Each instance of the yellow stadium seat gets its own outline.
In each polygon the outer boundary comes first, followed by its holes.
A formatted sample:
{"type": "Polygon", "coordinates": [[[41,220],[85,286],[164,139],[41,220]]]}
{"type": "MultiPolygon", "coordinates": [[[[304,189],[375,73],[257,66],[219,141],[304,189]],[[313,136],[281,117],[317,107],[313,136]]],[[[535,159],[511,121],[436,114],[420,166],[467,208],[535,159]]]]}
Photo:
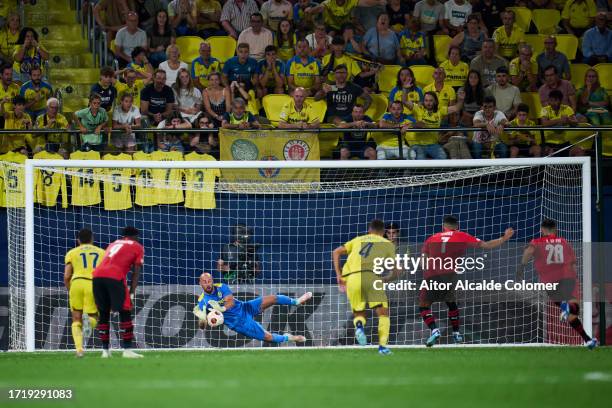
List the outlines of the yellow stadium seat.
{"type": "Polygon", "coordinates": [[[397,74],[402,67],[398,65],[385,65],[382,70],[378,75],[378,80],[379,90],[382,92],[389,92],[396,86],[397,80],[397,74]]]}
{"type": "Polygon", "coordinates": [[[291,96],[284,94],[269,94],[264,96],[262,100],[263,107],[267,117],[273,125],[277,125],[279,121],[279,116],[282,108],[286,103],[290,101],[291,96]]]}
{"type": "Polygon", "coordinates": [[[542,108],[541,102],[539,96],[538,92],[521,92],[521,101],[529,106],[529,117],[534,120],[537,120],[540,116],[542,108]]]}
{"type": "Polygon", "coordinates": [[[435,70],[434,66],[424,65],[415,65],[410,67],[414,73],[417,85],[422,88],[427,85],[433,82],[433,74],[435,70]]]}
{"type": "Polygon", "coordinates": [[[452,38],[447,35],[433,35],[434,46],[434,50],[436,62],[440,63],[448,59],[448,52],[450,44],[452,38]]]}
{"type": "Polygon", "coordinates": [[[92,85],[98,82],[100,77],[100,70],[97,68],[73,68],[67,69],[55,70],[51,72],[51,83],[57,83],[62,82],[72,84],[87,84],[92,85]]]}
{"type": "MultiPolygon", "coordinates": [[[[577,143],[578,142],[583,139],[594,134],[596,131],[588,130],[584,130],[580,131],[574,130],[567,131],[567,140],[572,144],[576,143],[576,145],[586,150],[590,150],[593,146],[594,142],[594,138],[591,138],[580,143],[577,143]]],[[[592,125],[585,123],[581,123],[577,126],[584,128],[588,128],[592,125]]]]}
{"type": "Polygon", "coordinates": [[[559,10],[553,9],[533,9],[532,12],[532,18],[535,25],[539,34],[553,34],[557,32],[557,28],[561,19],[561,16],[559,10]]]}
{"type": "Polygon", "coordinates": [[[72,113],[87,107],[89,103],[88,98],[82,98],[78,96],[73,97],[64,95],[62,102],[62,113],[66,114],[67,113],[72,113]]]}
{"type": "Polygon", "coordinates": [[[200,44],[205,41],[201,37],[195,36],[182,36],[176,38],[176,45],[179,49],[181,61],[190,64],[193,60],[199,56],[199,50],[200,44]]]}
{"type": "Polygon", "coordinates": [[[524,7],[508,7],[505,9],[514,11],[515,15],[515,21],[518,26],[526,33],[529,29],[532,17],[532,13],[531,9],[524,7]]]}
{"type": "Polygon", "coordinates": [[[574,63],[570,65],[571,81],[575,88],[577,89],[581,88],[584,84],[584,79],[586,71],[591,68],[589,65],[580,63],[574,63]]]}
{"type": "Polygon", "coordinates": [[[315,112],[315,114],[316,118],[322,122],[323,122],[326,113],[327,107],[326,101],[324,99],[322,100],[316,101],[313,97],[309,97],[305,99],[312,107],[315,112]]]}
{"type": "Polygon", "coordinates": [[[578,47],[578,38],[573,35],[569,34],[559,34],[555,36],[557,43],[557,51],[561,52],[566,55],[566,56],[570,61],[576,59],[576,54],[578,47]]]}
{"type": "Polygon", "coordinates": [[[612,91],[612,63],[601,63],[594,66],[594,69],[598,72],[599,76],[599,80],[602,87],[609,91],[612,91]]]}
{"type": "Polygon", "coordinates": [[[544,40],[546,36],[545,35],[535,34],[525,34],[524,38],[526,43],[530,45],[532,45],[531,46],[533,50],[533,55],[536,56],[542,52],[544,51],[544,40]]]}
{"type": "Polygon", "coordinates": [[[250,98],[247,103],[247,111],[256,116],[258,116],[261,108],[261,103],[259,97],[258,99],[254,90],[250,90],[248,93],[250,97],[250,98]]]}
{"type": "Polygon", "coordinates": [[[113,41],[112,39],[109,45],[109,48],[112,53],[115,54],[116,50],[116,43],[114,38],[113,41]]]}
{"type": "Polygon", "coordinates": [[[211,55],[216,58],[223,63],[235,55],[236,47],[237,46],[236,41],[233,37],[227,36],[213,36],[206,39],[206,42],[211,45],[211,55]]]}
{"type": "Polygon", "coordinates": [[[387,109],[388,102],[387,98],[383,95],[379,94],[371,94],[372,102],[370,106],[366,112],[366,115],[370,117],[373,121],[379,121],[382,116],[383,116],[387,109]]]}
{"type": "Polygon", "coordinates": [[[612,157],[612,132],[604,132],[602,135],[602,153],[603,155],[608,157],[612,157]]]}
{"type": "Polygon", "coordinates": [[[70,25],[48,25],[40,27],[34,27],[39,35],[39,39],[43,41],[43,44],[46,39],[59,40],[70,40],[81,39],[81,26],[78,24],[74,24],[70,25]]]}

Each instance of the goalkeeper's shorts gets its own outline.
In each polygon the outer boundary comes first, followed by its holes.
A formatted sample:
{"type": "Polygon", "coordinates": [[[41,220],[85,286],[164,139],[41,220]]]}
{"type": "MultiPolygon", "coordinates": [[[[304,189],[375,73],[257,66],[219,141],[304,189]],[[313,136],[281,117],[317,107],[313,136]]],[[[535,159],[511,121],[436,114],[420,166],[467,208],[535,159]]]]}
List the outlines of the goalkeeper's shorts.
{"type": "Polygon", "coordinates": [[[238,322],[237,322],[230,327],[232,330],[247,337],[262,341],[264,340],[265,334],[265,330],[261,324],[255,320],[250,316],[246,315],[238,322]]]}
{"type": "Polygon", "coordinates": [[[97,309],[93,294],[92,283],[91,279],[77,277],[71,281],[69,293],[69,300],[71,311],[81,311],[88,314],[88,315],[97,314],[97,309]]]}
{"type": "Polygon", "coordinates": [[[382,278],[372,272],[356,272],[345,276],[347,295],[352,310],[358,312],[364,311],[366,307],[373,308],[380,306],[388,308],[388,300],[386,294],[383,290],[376,290],[374,287],[374,282],[382,278]]]}

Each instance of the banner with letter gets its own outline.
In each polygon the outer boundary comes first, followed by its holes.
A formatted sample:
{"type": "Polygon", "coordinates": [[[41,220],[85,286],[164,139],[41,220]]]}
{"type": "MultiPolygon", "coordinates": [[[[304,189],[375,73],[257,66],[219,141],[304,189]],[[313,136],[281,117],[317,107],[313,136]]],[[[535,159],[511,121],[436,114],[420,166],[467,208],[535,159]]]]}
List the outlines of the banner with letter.
{"type": "MultiPolygon", "coordinates": [[[[224,161],[267,160],[271,161],[282,160],[320,160],[319,140],[317,133],[302,133],[267,130],[253,131],[247,131],[219,129],[220,147],[220,159],[224,161]]],[[[260,182],[265,183],[318,183],[320,179],[320,169],[276,169],[223,169],[222,174],[222,179],[227,182],[244,183],[260,182]]]]}

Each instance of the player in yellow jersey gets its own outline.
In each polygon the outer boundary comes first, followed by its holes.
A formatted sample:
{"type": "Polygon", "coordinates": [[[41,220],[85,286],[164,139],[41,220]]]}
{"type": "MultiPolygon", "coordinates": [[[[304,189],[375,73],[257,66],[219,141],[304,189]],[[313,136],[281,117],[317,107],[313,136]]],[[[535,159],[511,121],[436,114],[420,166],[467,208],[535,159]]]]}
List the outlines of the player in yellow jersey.
{"type": "Polygon", "coordinates": [[[104,256],[105,251],[97,246],[93,245],[93,234],[91,230],[87,229],[81,229],[78,234],[78,246],[68,251],[65,257],[64,283],[69,293],[69,299],[72,317],[72,334],[76,350],[77,357],[83,357],[83,337],[88,337],[97,324],[97,310],[92,289],[92,274],[95,267],[101,263],[104,256]],[[89,318],[85,324],[83,324],[83,313],[87,313],[89,318]]]}
{"type": "MultiPolygon", "coordinates": [[[[337,280],[341,291],[346,290],[350,305],[353,312],[355,329],[355,335],[357,342],[361,345],[367,344],[367,339],[364,329],[366,322],[366,307],[373,308],[376,312],[378,319],[379,353],[385,355],[392,353],[387,347],[390,328],[390,321],[388,309],[388,302],[385,292],[376,287],[380,280],[375,271],[377,264],[376,259],[389,258],[395,258],[395,245],[384,237],[385,229],[383,221],[376,219],[369,223],[368,234],[359,236],[341,246],[337,247],[333,252],[333,262],[337,280]],[[340,267],[340,258],[344,255],[348,255],[344,267],[340,267]]],[[[394,269],[390,277],[381,278],[384,282],[397,277],[398,271],[394,269]]]]}

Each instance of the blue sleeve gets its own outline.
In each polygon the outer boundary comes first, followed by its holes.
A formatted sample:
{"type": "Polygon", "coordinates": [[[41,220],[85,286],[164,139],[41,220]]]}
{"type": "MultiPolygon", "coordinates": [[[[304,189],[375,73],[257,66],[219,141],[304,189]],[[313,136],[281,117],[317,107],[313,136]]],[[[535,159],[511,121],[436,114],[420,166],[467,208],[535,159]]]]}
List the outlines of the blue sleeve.
{"type": "Polygon", "coordinates": [[[229,75],[233,57],[226,61],[226,62],[223,66],[223,71],[222,69],[223,74],[228,75],[229,75]]]}
{"type": "Polygon", "coordinates": [[[293,58],[289,59],[285,65],[285,76],[290,76],[290,70],[291,64],[293,60],[293,58]]]}
{"type": "Polygon", "coordinates": [[[190,72],[190,74],[192,78],[196,78],[195,76],[195,72],[194,68],[196,60],[195,58],[191,63],[190,72]]]}
{"type": "Polygon", "coordinates": [[[386,121],[391,122],[393,121],[393,119],[390,113],[385,113],[382,118],[382,119],[386,121]]]}
{"type": "Polygon", "coordinates": [[[198,304],[197,305],[200,310],[205,310],[206,302],[206,298],[205,293],[202,293],[199,298],[198,300],[198,304]]]}
{"type": "Polygon", "coordinates": [[[251,112],[247,112],[248,116],[247,115],[247,120],[250,124],[251,123],[255,122],[255,118],[253,114],[251,112]]]}
{"type": "Polygon", "coordinates": [[[231,290],[227,284],[223,283],[220,288],[220,290],[224,298],[230,295],[232,295],[232,291],[231,290]]]}
{"type": "Polygon", "coordinates": [[[252,66],[255,74],[260,74],[261,72],[260,67],[257,61],[253,59],[251,63],[252,66]]]}
{"type": "Polygon", "coordinates": [[[583,38],[582,51],[583,57],[587,58],[587,59],[591,57],[593,54],[593,50],[592,37],[591,32],[587,32],[584,36],[583,38]]]}
{"type": "Polygon", "coordinates": [[[294,22],[299,22],[299,4],[295,4],[293,10],[293,18],[294,22]]]}
{"type": "Polygon", "coordinates": [[[393,102],[395,100],[395,96],[399,89],[396,85],[391,91],[388,96],[388,100],[389,104],[393,102]]]}
{"type": "Polygon", "coordinates": [[[230,117],[228,112],[224,112],[226,113],[223,113],[223,120],[227,121],[229,124],[230,120],[230,117]]]}
{"type": "Polygon", "coordinates": [[[423,92],[421,88],[417,86],[415,86],[415,89],[419,96],[419,101],[422,102],[423,102],[424,97],[423,92]]]}
{"type": "Polygon", "coordinates": [[[283,61],[279,60],[277,61],[278,71],[280,75],[285,75],[285,63],[283,61]]]}
{"type": "Polygon", "coordinates": [[[19,94],[21,97],[25,97],[26,85],[27,84],[21,85],[19,94]]]}

